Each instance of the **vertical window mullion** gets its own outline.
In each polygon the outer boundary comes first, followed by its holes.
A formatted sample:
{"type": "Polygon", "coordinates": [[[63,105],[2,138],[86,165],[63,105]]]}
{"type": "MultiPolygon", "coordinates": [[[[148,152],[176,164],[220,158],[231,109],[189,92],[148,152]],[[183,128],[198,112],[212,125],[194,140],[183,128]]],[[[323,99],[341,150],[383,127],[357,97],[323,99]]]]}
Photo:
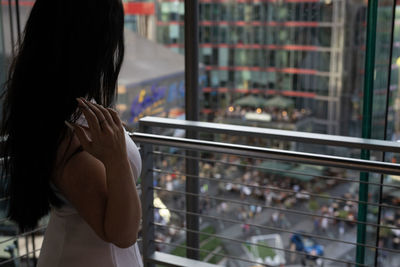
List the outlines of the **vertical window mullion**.
{"type": "Polygon", "coordinates": [[[2,9],[2,5],[0,5],[0,85],[4,84],[5,80],[5,72],[6,74],[5,67],[6,69],[5,62],[5,50],[4,35],[3,26],[2,9]]]}
{"type": "MultiPolygon", "coordinates": [[[[185,108],[186,120],[198,121],[199,117],[199,25],[198,21],[199,17],[199,5],[198,0],[185,1],[185,17],[184,21],[185,45],[185,108]]],[[[197,178],[199,171],[199,166],[197,161],[189,158],[197,158],[199,154],[195,151],[186,151],[187,160],[186,161],[186,172],[188,175],[186,179],[186,192],[190,194],[186,194],[186,210],[188,213],[186,217],[186,224],[188,231],[186,232],[187,248],[186,253],[188,258],[199,260],[199,216],[190,214],[199,214],[199,181],[197,178]]],[[[187,130],[186,137],[192,139],[198,139],[198,134],[194,131],[187,130]]]]}

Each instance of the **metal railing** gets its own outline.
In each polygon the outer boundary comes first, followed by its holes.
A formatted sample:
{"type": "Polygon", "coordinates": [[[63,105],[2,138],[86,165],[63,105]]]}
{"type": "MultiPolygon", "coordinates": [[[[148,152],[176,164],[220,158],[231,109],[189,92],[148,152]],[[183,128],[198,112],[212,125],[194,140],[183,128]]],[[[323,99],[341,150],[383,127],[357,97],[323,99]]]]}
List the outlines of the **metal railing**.
{"type": "MultiPolygon", "coordinates": [[[[323,261],[326,266],[379,266],[380,261],[368,260],[364,263],[359,263],[356,258],[356,248],[361,248],[372,258],[397,260],[400,250],[393,243],[376,245],[375,239],[383,239],[384,233],[398,233],[400,229],[398,223],[385,220],[378,221],[374,216],[365,221],[358,220],[356,214],[360,205],[366,205],[369,216],[375,212],[400,214],[400,207],[393,203],[381,202],[382,198],[360,201],[355,195],[347,196],[347,188],[358,188],[362,183],[372,188],[382,187],[392,192],[400,192],[400,183],[380,182],[380,174],[399,176],[400,172],[399,164],[277,149],[210,140],[224,134],[226,141],[238,136],[287,142],[309,143],[359,149],[400,153],[399,143],[343,137],[229,125],[147,117],[140,121],[141,131],[130,135],[141,148],[143,167],[140,184],[143,215],[142,230],[140,240],[145,266],[160,264],[166,266],[248,266],[253,265],[276,266],[277,262],[290,264],[316,264],[317,259],[323,261]],[[202,133],[208,133],[207,140],[199,140],[169,136],[168,129],[181,129],[195,131],[202,137],[202,133]],[[298,249],[294,239],[298,237],[314,243],[314,252],[298,249]],[[200,188],[194,193],[186,189],[185,179],[197,179],[200,188]],[[193,174],[186,171],[186,163],[189,159],[199,165],[199,174],[193,174]],[[187,202],[194,199],[200,204],[196,212],[186,210],[187,202]],[[366,242],[358,242],[356,232],[363,225],[366,242]],[[188,216],[198,220],[199,230],[194,230],[186,220],[188,216]],[[371,181],[359,181],[360,172],[369,172],[371,181]],[[198,259],[186,257],[188,251],[197,251],[198,259]],[[195,237],[198,246],[193,246],[188,237],[195,237]],[[198,152],[195,156],[184,153],[188,150],[198,152]],[[323,247],[324,253],[317,252],[318,246],[323,247]],[[268,238],[275,238],[273,242],[263,242],[268,238]],[[356,211],[345,212],[345,206],[356,211]],[[330,211],[336,204],[337,211],[330,211]],[[163,219],[167,213],[170,220],[163,219]],[[326,222],[328,228],[322,226],[326,222]],[[265,257],[259,257],[263,252],[265,257]]],[[[26,233],[14,233],[0,240],[0,249],[9,251],[9,256],[0,262],[0,266],[35,266],[45,228],[44,222],[40,228],[26,233]]],[[[0,228],[9,223],[6,217],[0,220],[0,228]]],[[[8,198],[1,198],[2,203],[8,198]]]]}
{"type": "MultiPolygon", "coordinates": [[[[217,135],[236,136],[264,139],[273,139],[282,141],[308,143],[356,149],[366,149],[378,152],[400,152],[399,143],[376,140],[277,130],[240,126],[147,117],[140,121],[141,131],[132,134],[133,140],[141,145],[144,162],[142,176],[143,233],[143,255],[146,266],[152,266],[156,263],[171,266],[186,266],[163,261],[159,258],[166,253],[178,255],[178,249],[195,250],[204,256],[197,259],[205,262],[213,256],[221,260],[212,264],[229,262],[227,266],[243,266],[236,262],[267,266],[278,266],[261,260],[250,253],[255,247],[260,250],[286,253],[285,262],[294,264],[300,261],[310,261],[321,260],[332,266],[377,266],[377,261],[370,260],[362,264],[355,259],[355,248],[364,250],[372,258],[382,258],[379,254],[398,254],[400,250],[395,247],[374,244],[383,230],[397,233],[400,225],[379,221],[374,218],[363,221],[358,220],[356,212],[363,204],[370,214],[372,209],[381,213],[385,209],[397,212],[400,208],[396,205],[373,200],[361,201],[355,197],[351,198],[327,192],[335,192],[336,188],[347,188],[354,184],[358,187],[363,184],[376,188],[384,187],[395,191],[400,190],[400,183],[380,183],[380,175],[400,175],[400,165],[391,163],[277,149],[220,142],[192,139],[162,135],[169,129],[180,129],[212,134],[207,136],[209,140],[217,135]],[[246,180],[238,180],[223,172],[230,167],[260,171],[268,174],[268,179],[274,175],[276,181],[287,179],[286,176],[295,177],[291,181],[302,178],[310,184],[318,182],[335,184],[327,191],[301,190],[288,187],[280,187],[275,184],[255,184],[252,179],[258,180],[262,175],[254,176],[246,180]],[[207,225],[230,225],[244,231],[243,235],[226,231],[208,233],[201,230],[193,230],[187,222],[180,225],[163,221],[155,221],[155,217],[162,209],[184,220],[188,216],[195,216],[207,225]],[[199,185],[206,184],[212,187],[217,184],[236,188],[241,193],[230,195],[225,191],[217,193],[200,191],[194,193],[186,190],[182,183],[173,187],[162,180],[173,176],[175,180],[198,179],[199,185]],[[314,257],[308,252],[293,246],[295,235],[309,238],[330,248],[344,248],[352,253],[335,255],[329,251],[314,257]],[[243,197],[243,187],[247,190],[274,192],[275,195],[283,194],[295,199],[295,204],[291,206],[255,200],[251,197],[243,197]],[[327,201],[339,205],[350,205],[356,210],[351,217],[343,217],[343,210],[321,212],[304,208],[298,199],[306,199],[317,203],[327,201]],[[264,211],[250,219],[239,219],[226,216],[219,211],[220,203],[241,207],[255,207],[264,211]],[[265,162],[286,163],[295,166],[322,166],[326,169],[341,169],[340,174],[314,173],[306,169],[293,168],[283,169],[251,164],[244,159],[260,160],[265,162]],[[199,175],[192,175],[184,168],[179,171],[177,165],[189,160],[201,165],[210,164],[222,166],[220,171],[205,175],[201,167],[199,175]],[[254,237],[262,236],[256,233],[279,234],[292,239],[291,244],[278,247],[253,241],[254,237]],[[343,224],[350,225],[345,236],[335,236],[323,229],[319,232],[313,231],[303,232],[313,228],[313,221],[323,222],[341,229],[343,224]],[[196,198],[198,203],[211,202],[215,204],[209,209],[190,212],[177,204],[177,199],[191,200],[188,196],[196,198]],[[208,239],[217,240],[221,249],[214,248],[206,250],[200,243],[198,247],[190,247],[191,242],[183,236],[182,232],[191,232],[201,244],[208,239]],[[294,217],[307,223],[307,227],[299,228],[295,225],[288,227],[274,221],[274,214],[294,217]],[[219,159],[217,155],[233,156],[243,161],[238,163],[219,159]],[[363,234],[365,242],[358,242],[355,232],[362,226],[365,230],[363,234]],[[240,245],[249,257],[234,253],[238,248],[228,248],[234,244],[240,245]],[[360,172],[369,172],[371,181],[359,181],[360,172]],[[199,156],[189,156],[184,152],[188,150],[200,152],[199,156]],[[245,226],[256,230],[255,234],[245,232],[245,226]],[[168,241],[160,240],[158,232],[163,232],[168,241]],[[167,158],[173,159],[174,165],[164,164],[167,158]],[[160,199],[165,199],[163,206],[154,204],[160,199]],[[214,158],[204,157],[203,154],[213,154],[214,158]],[[172,238],[168,231],[181,238],[172,238]],[[261,219],[266,216],[271,216],[270,220],[261,219]],[[152,129],[157,129],[157,134],[153,134],[152,129]],[[368,237],[373,237],[373,241],[367,241],[368,237]]],[[[304,187],[308,186],[306,182],[297,182],[304,187]]]]}

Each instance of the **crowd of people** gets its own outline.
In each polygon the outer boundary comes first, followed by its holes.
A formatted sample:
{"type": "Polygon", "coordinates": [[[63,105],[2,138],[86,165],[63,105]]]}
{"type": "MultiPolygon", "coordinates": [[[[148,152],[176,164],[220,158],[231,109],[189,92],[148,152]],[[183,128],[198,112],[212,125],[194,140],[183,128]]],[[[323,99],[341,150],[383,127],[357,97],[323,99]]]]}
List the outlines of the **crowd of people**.
{"type": "Polygon", "coordinates": [[[400,210],[389,207],[383,209],[383,215],[381,218],[381,224],[389,227],[381,227],[380,232],[380,242],[379,246],[382,247],[397,249],[400,249],[400,210]]]}
{"type": "MultiPolygon", "coordinates": [[[[199,162],[200,193],[206,197],[199,197],[199,213],[207,213],[213,208],[219,213],[224,214],[230,213],[233,209],[236,218],[244,223],[268,207],[278,207],[286,209],[293,208],[310,200],[309,192],[313,193],[309,183],[287,177],[282,173],[247,166],[243,158],[225,155],[218,160],[205,160],[199,162]],[[233,205],[230,201],[219,201],[205,196],[215,195],[244,200],[255,205],[233,205]]],[[[157,195],[166,205],[182,210],[185,206],[185,194],[172,193],[168,191],[184,191],[185,181],[184,170],[185,166],[182,158],[171,156],[160,160],[159,165],[164,169],[162,173],[155,172],[154,186],[164,187],[167,191],[157,191],[157,195]]],[[[354,217],[356,205],[352,205],[350,196],[349,203],[343,205],[337,201],[327,206],[322,206],[318,212],[322,215],[327,215],[340,218],[346,215],[348,220],[354,217]]],[[[288,228],[290,224],[284,212],[273,212],[270,221],[276,227],[288,228]]],[[[341,225],[341,222],[327,222],[323,219],[315,225],[315,231],[324,231],[328,225],[341,225]]],[[[259,161],[249,160],[249,166],[260,165],[259,161]]],[[[177,221],[182,221],[182,215],[175,214],[177,221]]]]}
{"type": "MultiPolygon", "coordinates": [[[[315,192],[313,185],[317,184],[318,178],[303,182],[286,176],[284,172],[270,171],[257,167],[261,162],[254,159],[246,159],[235,156],[223,155],[219,158],[204,159],[199,161],[199,194],[199,214],[214,214],[240,222],[243,236],[250,236],[257,233],[256,227],[251,226],[255,219],[260,213],[269,217],[267,225],[278,229],[292,229],[294,221],[290,210],[300,209],[315,216],[306,218],[313,227],[301,230],[318,235],[330,237],[340,237],[353,230],[357,224],[358,208],[358,194],[352,190],[336,195],[332,192],[333,199],[328,193],[333,183],[324,183],[325,187],[315,192]],[[238,200],[242,200],[244,204],[238,204],[238,200]],[[234,204],[231,200],[236,200],[234,204]]],[[[155,161],[160,171],[154,173],[154,185],[167,190],[155,190],[155,195],[169,208],[184,211],[186,206],[186,195],[174,192],[185,192],[185,161],[183,157],[168,155],[155,161]]],[[[174,228],[185,228],[185,213],[171,212],[170,220],[166,221],[160,214],[160,210],[155,209],[155,221],[164,225],[170,225],[174,227],[161,227],[156,231],[156,239],[166,243],[178,243],[185,238],[185,230],[180,231],[174,228]]],[[[380,245],[385,247],[400,248],[400,230],[382,228],[380,245]]],[[[400,228],[400,213],[386,210],[382,219],[382,224],[395,226],[400,228]]],[[[171,246],[158,244],[158,249],[165,251],[171,246]]],[[[327,169],[327,176],[332,175],[327,169]]],[[[205,220],[200,215],[200,221],[205,220]]]]}
{"type": "Polygon", "coordinates": [[[357,217],[358,211],[358,203],[356,202],[356,198],[353,194],[347,193],[343,195],[344,200],[334,201],[327,205],[322,205],[318,211],[319,216],[315,216],[314,219],[313,232],[317,234],[334,235],[339,234],[339,236],[344,235],[347,229],[353,228],[356,224],[357,217]]]}
{"type": "Polygon", "coordinates": [[[311,110],[302,109],[300,110],[292,108],[288,109],[274,108],[269,107],[267,108],[258,108],[248,107],[232,106],[227,109],[224,115],[227,118],[234,118],[245,119],[247,113],[255,113],[262,114],[270,116],[270,121],[275,122],[282,122],[295,123],[300,120],[307,117],[311,114],[311,110]]]}

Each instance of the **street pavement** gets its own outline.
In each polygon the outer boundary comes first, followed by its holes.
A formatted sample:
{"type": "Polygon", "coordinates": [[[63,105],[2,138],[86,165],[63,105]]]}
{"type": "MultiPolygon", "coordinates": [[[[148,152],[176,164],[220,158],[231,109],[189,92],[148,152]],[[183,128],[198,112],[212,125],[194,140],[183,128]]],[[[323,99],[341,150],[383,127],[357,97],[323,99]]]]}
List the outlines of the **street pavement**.
{"type": "MultiPolygon", "coordinates": [[[[250,235],[244,233],[241,225],[226,222],[211,220],[206,220],[210,223],[214,224],[217,230],[218,235],[240,240],[247,240],[251,235],[268,234],[277,233],[266,229],[251,229],[250,235]]],[[[319,239],[318,242],[324,246],[325,257],[350,261],[353,261],[354,257],[346,259],[344,257],[348,254],[350,250],[354,249],[354,245],[346,244],[319,239]]],[[[295,214],[285,213],[286,217],[289,223],[291,231],[301,232],[300,231],[311,233],[313,230],[313,219],[308,216],[303,216],[295,214]]],[[[349,242],[355,242],[356,238],[356,227],[348,228],[343,236],[339,236],[335,227],[331,226],[325,234],[326,237],[331,238],[338,239],[349,242]]],[[[269,226],[273,226],[271,221],[271,217],[274,211],[270,209],[265,209],[260,213],[256,215],[251,219],[248,219],[248,223],[253,224],[269,226]]],[[[241,258],[249,259],[241,244],[235,242],[227,241],[224,246],[228,255],[234,255],[241,258]]],[[[237,212],[235,208],[237,205],[230,204],[228,207],[232,209],[223,214],[214,208],[208,210],[207,214],[218,217],[225,217],[237,220],[237,212]]],[[[291,233],[281,232],[280,233],[285,249],[289,249],[291,233]]],[[[234,260],[230,262],[229,266],[246,267],[252,266],[249,262],[234,260]]],[[[309,211],[305,204],[306,202],[296,204],[296,206],[291,209],[309,211]]],[[[218,196],[228,198],[238,200],[238,195],[228,192],[218,196]]],[[[338,267],[347,265],[336,262],[325,260],[325,266],[334,266],[338,267]]],[[[297,264],[291,264],[289,252],[285,252],[286,256],[287,266],[302,266],[297,264]]],[[[340,188],[335,188],[331,190],[336,194],[347,186],[341,184],[340,188]]],[[[294,263],[299,263],[299,256],[297,259],[294,263]]],[[[259,204],[264,204],[263,201],[259,201],[259,204]]],[[[245,201],[253,202],[250,199],[245,201]]]]}

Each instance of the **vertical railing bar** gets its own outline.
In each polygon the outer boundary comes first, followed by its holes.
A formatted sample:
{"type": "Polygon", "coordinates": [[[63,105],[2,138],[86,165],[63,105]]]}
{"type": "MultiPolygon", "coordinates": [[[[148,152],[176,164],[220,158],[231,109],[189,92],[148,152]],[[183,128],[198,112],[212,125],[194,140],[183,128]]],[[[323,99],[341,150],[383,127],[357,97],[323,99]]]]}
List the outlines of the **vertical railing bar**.
{"type": "MultiPolygon", "coordinates": [[[[155,245],[154,241],[155,237],[154,230],[154,212],[152,207],[154,202],[153,177],[153,153],[153,146],[150,144],[141,144],[141,156],[143,160],[143,164],[141,178],[141,187],[142,193],[141,197],[142,213],[142,223],[143,249],[144,267],[154,267],[155,265],[148,260],[153,254],[155,251],[155,245]]],[[[140,124],[140,132],[151,133],[151,128],[140,124]]]]}
{"type": "Polygon", "coordinates": [[[32,241],[32,251],[34,252],[33,255],[33,265],[36,266],[37,264],[36,252],[34,251],[36,251],[35,240],[35,235],[34,231],[31,235],[32,241]]]}
{"type": "Polygon", "coordinates": [[[20,16],[20,11],[19,0],[15,0],[16,19],[17,27],[18,44],[19,46],[21,43],[21,33],[20,16]]]}
{"type": "MultiPolygon", "coordinates": [[[[387,141],[388,121],[389,106],[390,96],[390,91],[392,74],[392,58],[393,50],[394,34],[396,14],[396,8],[397,0],[393,0],[392,13],[390,45],[389,57],[388,70],[388,75],[386,95],[385,111],[384,134],[383,138],[387,141]]],[[[379,202],[377,220],[377,224],[380,225],[382,208],[382,204],[383,184],[385,175],[381,174],[380,180],[379,193],[379,202]]],[[[376,229],[376,235],[375,246],[379,248],[380,232],[381,227],[379,225],[376,229]]],[[[380,252],[378,248],[375,252],[375,256],[374,261],[375,266],[378,266],[378,257],[380,252]]],[[[386,152],[383,152],[382,157],[382,162],[385,162],[386,152]]]]}
{"type": "MultiPolygon", "coordinates": [[[[198,57],[199,49],[199,35],[198,22],[199,16],[198,12],[199,8],[198,4],[198,0],[185,1],[184,31],[185,35],[185,108],[186,120],[198,121],[199,107],[199,55],[198,57]]],[[[198,260],[199,258],[199,254],[198,250],[194,250],[199,248],[199,236],[197,233],[187,232],[186,237],[187,247],[187,258],[198,260]]],[[[186,207],[187,211],[197,213],[199,208],[198,197],[188,195],[186,198],[186,207]]],[[[186,180],[186,188],[187,192],[198,194],[199,192],[199,183],[198,179],[187,177],[186,180]]],[[[198,176],[198,163],[196,160],[186,159],[186,172],[191,175],[198,176]]],[[[199,219],[197,216],[187,215],[186,220],[187,228],[191,230],[198,231],[199,229],[199,219]]],[[[187,138],[195,139],[199,138],[197,132],[189,130],[185,132],[187,138]]],[[[187,151],[186,155],[196,157],[198,152],[192,151],[187,151]]]]}
{"type": "Polygon", "coordinates": [[[5,70],[5,50],[4,33],[3,22],[2,9],[2,5],[0,5],[0,93],[2,93],[3,85],[5,81],[6,75],[5,76],[6,71],[5,70]]]}
{"type": "Polygon", "coordinates": [[[29,267],[31,266],[29,258],[29,235],[26,235],[25,237],[25,241],[26,257],[26,266],[29,267]]]}
{"type": "MultiPolygon", "coordinates": [[[[375,67],[376,34],[377,20],[378,0],[368,0],[367,19],[367,24],[366,55],[365,65],[364,88],[362,123],[362,138],[371,139],[372,115],[373,95],[375,67]]],[[[357,243],[361,244],[365,244],[366,240],[366,224],[357,224],[357,243]]],[[[359,190],[359,201],[364,201],[365,203],[368,199],[368,185],[364,183],[360,183],[359,190]]],[[[358,209],[358,221],[362,222],[366,222],[367,218],[367,205],[363,204],[359,204],[358,209]]],[[[356,260],[357,264],[364,264],[365,260],[365,247],[361,246],[357,246],[356,253],[356,260]]],[[[367,160],[370,158],[370,150],[362,149],[361,154],[361,158],[367,160]]],[[[369,181],[369,173],[363,171],[360,175],[360,181],[367,182],[369,181]]]]}
{"type": "Polygon", "coordinates": [[[10,29],[11,48],[11,53],[14,58],[14,44],[15,46],[14,33],[13,19],[12,10],[12,0],[8,0],[9,9],[9,13],[10,29]]]}

